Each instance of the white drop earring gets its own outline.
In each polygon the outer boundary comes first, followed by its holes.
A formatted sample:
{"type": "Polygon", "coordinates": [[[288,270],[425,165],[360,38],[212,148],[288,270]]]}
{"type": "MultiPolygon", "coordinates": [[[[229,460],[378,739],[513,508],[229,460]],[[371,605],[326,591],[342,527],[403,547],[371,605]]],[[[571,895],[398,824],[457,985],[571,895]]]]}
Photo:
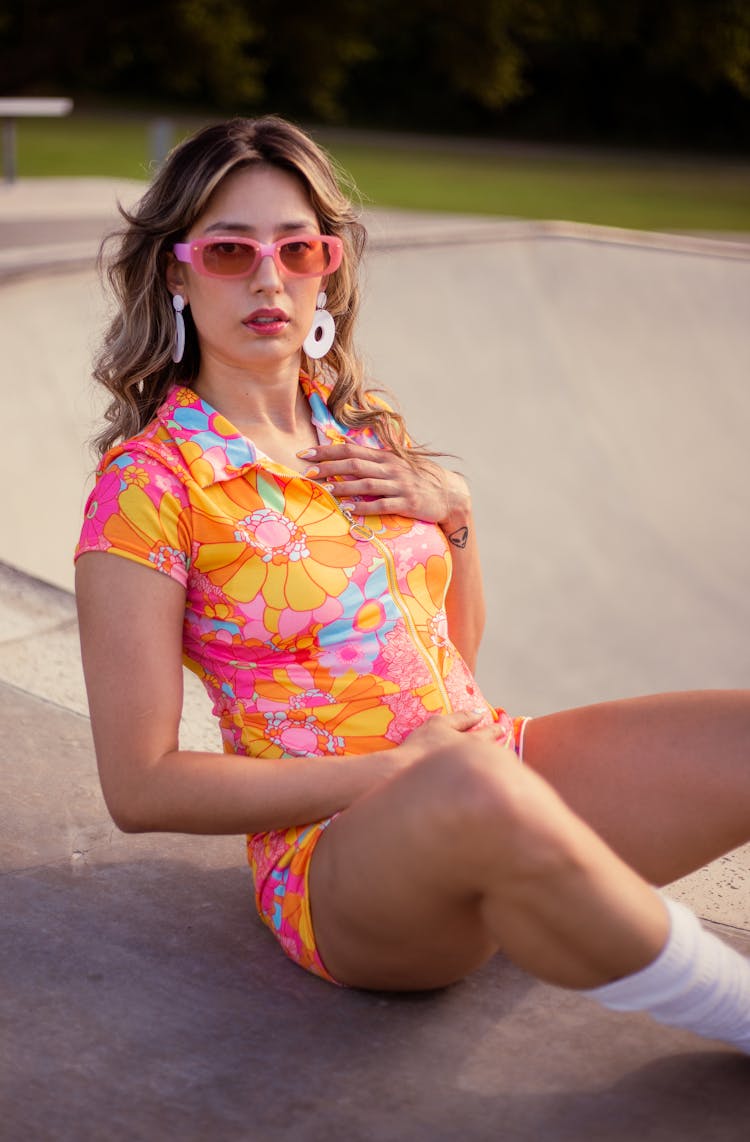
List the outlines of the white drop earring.
{"type": "Polygon", "coordinates": [[[183,315],[183,311],[185,307],[185,300],[181,295],[175,294],[172,298],[172,303],[175,313],[175,320],[176,328],[175,341],[172,353],[172,359],[174,363],[179,363],[183,358],[185,346],[185,325],[183,315]]]}
{"type": "Polygon", "coordinates": [[[303,343],[303,349],[308,357],[315,360],[322,358],[328,353],[332,346],[335,338],[335,325],[333,317],[325,308],[327,300],[326,293],[322,291],[317,295],[316,308],[311,329],[303,343]]]}

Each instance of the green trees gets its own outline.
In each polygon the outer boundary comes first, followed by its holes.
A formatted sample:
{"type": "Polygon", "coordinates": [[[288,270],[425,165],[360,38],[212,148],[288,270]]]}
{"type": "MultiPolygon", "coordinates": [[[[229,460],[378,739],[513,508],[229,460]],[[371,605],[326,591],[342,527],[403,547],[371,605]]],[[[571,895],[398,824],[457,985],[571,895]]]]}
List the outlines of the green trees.
{"type": "Polygon", "coordinates": [[[274,110],[314,122],[489,132],[622,134],[677,129],[686,117],[691,129],[734,131],[738,142],[747,141],[750,103],[750,4],[745,0],[633,0],[617,5],[608,0],[355,0],[201,0],[126,0],[121,6],[95,5],[83,0],[0,0],[0,94],[60,93],[169,102],[232,114],[274,110]]]}

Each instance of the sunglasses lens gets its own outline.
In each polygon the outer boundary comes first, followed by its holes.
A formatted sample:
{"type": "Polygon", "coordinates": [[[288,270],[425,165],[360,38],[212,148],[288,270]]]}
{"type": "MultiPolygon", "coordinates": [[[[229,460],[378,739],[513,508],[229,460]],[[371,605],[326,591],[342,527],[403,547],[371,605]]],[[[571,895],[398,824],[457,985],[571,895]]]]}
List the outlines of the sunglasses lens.
{"type": "Polygon", "coordinates": [[[254,265],[257,257],[257,250],[252,245],[231,241],[219,241],[206,244],[203,248],[202,257],[204,268],[211,274],[230,277],[248,274],[254,265]]]}
{"type": "Polygon", "coordinates": [[[280,244],[279,249],[279,257],[286,270],[292,274],[304,276],[314,276],[324,273],[330,262],[329,248],[325,242],[319,239],[311,238],[295,238],[280,244]]]}

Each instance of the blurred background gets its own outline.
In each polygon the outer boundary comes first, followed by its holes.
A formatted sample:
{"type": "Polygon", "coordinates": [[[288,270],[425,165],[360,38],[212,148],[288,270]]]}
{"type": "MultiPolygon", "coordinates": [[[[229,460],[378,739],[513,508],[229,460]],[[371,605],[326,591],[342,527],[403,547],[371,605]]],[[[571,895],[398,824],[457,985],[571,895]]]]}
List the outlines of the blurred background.
{"type": "MultiPolygon", "coordinates": [[[[372,241],[364,273],[359,343],[369,376],[395,394],[417,439],[453,454],[473,483],[484,562],[493,584],[479,680],[512,709],[531,713],[579,701],[650,690],[748,684],[750,642],[736,634],[750,625],[747,437],[750,420],[750,322],[750,0],[452,0],[132,0],[117,7],[77,0],[0,0],[0,119],[3,98],[66,97],[74,106],[65,117],[19,117],[15,124],[16,180],[0,187],[0,338],[7,433],[0,462],[0,561],[68,592],[73,586],[72,554],[95,461],[87,442],[101,418],[104,394],[90,383],[90,361],[108,314],[94,265],[101,237],[117,223],[116,202],[132,206],[170,146],[202,124],[231,115],[282,114],[311,131],[355,179],[372,241]]],[[[73,678],[77,696],[64,698],[85,713],[75,648],[67,641],[56,660],[44,635],[28,673],[44,698],[73,678]]],[[[19,679],[18,636],[6,649],[10,677],[19,679]]],[[[0,661],[11,617],[0,612],[0,661]]]]}
{"type": "Polygon", "coordinates": [[[614,5],[606,0],[471,0],[460,5],[440,0],[285,0],[134,0],[115,8],[81,0],[4,0],[0,5],[0,96],[69,96],[75,105],[66,120],[27,119],[17,122],[17,176],[60,175],[146,178],[171,144],[203,122],[233,114],[281,113],[310,128],[353,176],[366,204],[537,218],[544,217],[655,229],[750,230],[750,4],[745,0],[636,0],[614,5]]]}
{"type": "MultiPolygon", "coordinates": [[[[477,676],[487,697],[519,715],[650,691],[750,685],[750,320],[750,0],[121,0],[0,0],[0,116],[4,154],[0,196],[0,370],[4,429],[0,463],[0,767],[3,771],[0,860],[9,936],[1,984],[10,1025],[2,1138],[73,1139],[248,1137],[248,1121],[269,1137],[322,1138],[334,1107],[340,1136],[362,1137],[363,1114],[379,1137],[428,1137],[488,1138],[489,1115],[543,1137],[572,1136],[611,1138],[612,1108],[635,1107],[614,1132],[635,1137],[646,1114],[678,1137],[740,1139],[748,1088],[719,1055],[712,1073],[701,1055],[657,1059],[655,1040],[623,1037],[612,1052],[590,1017],[534,999],[520,979],[501,995],[501,975],[398,1014],[358,1002],[331,1018],[330,1001],[284,975],[286,965],[244,926],[247,890],[235,838],[117,837],[100,797],[88,726],[73,589],[73,553],[96,461],[88,440],[102,422],[105,392],[91,380],[91,359],[110,313],[95,266],[101,238],[118,224],[117,203],[132,207],[170,147],[202,124],[232,115],[283,114],[309,130],[354,177],[371,240],[363,281],[360,346],[369,376],[395,393],[416,439],[446,451],[471,480],[487,587],[488,619],[477,676]],[[294,1089],[280,1114],[256,1057],[271,1040],[294,1074],[294,1089]],[[515,1070],[494,1066],[507,1027],[543,1027],[549,1051],[519,1052],[515,1070]],[[55,98],[73,102],[63,117],[10,112],[2,100],[55,98]],[[561,1068],[555,1018],[567,1044],[597,1043],[599,1058],[561,1068]]],[[[750,933],[750,846],[669,890],[706,918],[750,933]]],[[[186,671],[181,746],[215,751],[218,735],[202,685],[186,671]]]]}

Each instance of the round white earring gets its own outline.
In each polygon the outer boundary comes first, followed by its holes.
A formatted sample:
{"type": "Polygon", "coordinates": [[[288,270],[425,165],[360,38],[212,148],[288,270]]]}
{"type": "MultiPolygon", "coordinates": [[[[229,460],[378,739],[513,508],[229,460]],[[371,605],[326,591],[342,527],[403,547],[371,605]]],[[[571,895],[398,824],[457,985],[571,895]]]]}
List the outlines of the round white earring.
{"type": "Polygon", "coordinates": [[[183,315],[183,311],[185,307],[185,300],[181,295],[175,294],[172,298],[172,303],[175,313],[175,319],[176,329],[175,342],[172,353],[172,359],[174,363],[179,363],[183,358],[185,346],[185,325],[183,315]]]}
{"type": "Polygon", "coordinates": [[[335,337],[335,323],[333,317],[325,308],[327,298],[325,292],[321,291],[318,295],[316,303],[317,307],[314,315],[312,327],[303,343],[303,349],[308,357],[316,360],[325,356],[332,347],[335,337]]]}

